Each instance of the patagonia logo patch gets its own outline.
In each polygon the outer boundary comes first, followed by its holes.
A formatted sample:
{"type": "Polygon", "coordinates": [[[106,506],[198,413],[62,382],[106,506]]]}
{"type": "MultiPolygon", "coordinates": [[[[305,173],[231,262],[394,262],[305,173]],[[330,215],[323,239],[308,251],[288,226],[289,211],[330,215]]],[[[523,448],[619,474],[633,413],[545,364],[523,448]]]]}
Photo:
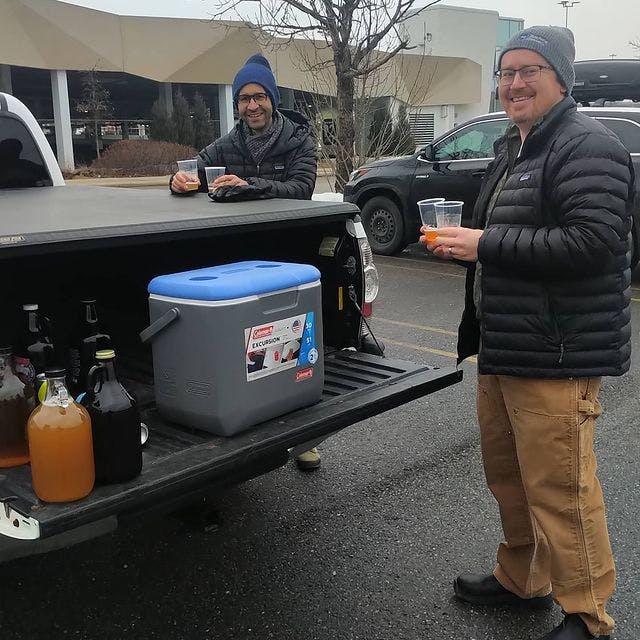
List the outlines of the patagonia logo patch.
{"type": "Polygon", "coordinates": [[[525,181],[530,179],[531,177],[531,173],[525,173],[520,177],[519,181],[525,181]]]}

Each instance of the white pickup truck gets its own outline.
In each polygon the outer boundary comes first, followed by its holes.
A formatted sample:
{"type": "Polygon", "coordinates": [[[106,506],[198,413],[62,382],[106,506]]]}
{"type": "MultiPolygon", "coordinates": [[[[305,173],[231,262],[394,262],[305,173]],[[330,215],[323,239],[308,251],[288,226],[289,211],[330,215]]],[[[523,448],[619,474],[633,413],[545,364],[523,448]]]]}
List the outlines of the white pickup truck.
{"type": "Polygon", "coordinates": [[[232,204],[213,203],[204,193],[188,198],[173,197],[165,190],[65,185],[53,153],[31,112],[13,96],[0,93],[0,150],[20,148],[18,169],[0,157],[0,300],[0,343],[10,342],[22,303],[36,301],[63,327],[77,301],[77,292],[89,287],[100,301],[103,319],[118,352],[120,378],[136,397],[151,437],[144,449],[143,474],[128,483],[97,487],[87,498],[73,503],[51,504],[39,502],[32,489],[29,465],[0,470],[0,561],[68,544],[116,527],[119,519],[153,509],[167,510],[193,502],[199,495],[267,472],[285,464],[289,458],[352,424],[458,382],[463,374],[454,368],[440,369],[384,357],[363,340],[364,325],[361,310],[368,307],[377,293],[377,274],[356,205],[346,203],[281,200],[276,199],[232,204]],[[325,365],[324,393],[321,402],[258,425],[238,435],[225,438],[164,421],[155,410],[151,350],[139,340],[139,332],[149,324],[146,286],[155,275],[249,259],[276,260],[313,264],[321,271],[325,365]]]}

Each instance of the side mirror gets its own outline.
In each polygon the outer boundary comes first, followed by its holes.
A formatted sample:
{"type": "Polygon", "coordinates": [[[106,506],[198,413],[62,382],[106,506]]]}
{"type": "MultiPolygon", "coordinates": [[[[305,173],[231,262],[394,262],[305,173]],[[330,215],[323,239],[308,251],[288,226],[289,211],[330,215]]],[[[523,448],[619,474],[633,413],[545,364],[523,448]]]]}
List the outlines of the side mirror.
{"type": "Polygon", "coordinates": [[[423,148],[420,154],[419,158],[426,161],[433,161],[434,157],[434,153],[433,146],[429,144],[423,148]]]}

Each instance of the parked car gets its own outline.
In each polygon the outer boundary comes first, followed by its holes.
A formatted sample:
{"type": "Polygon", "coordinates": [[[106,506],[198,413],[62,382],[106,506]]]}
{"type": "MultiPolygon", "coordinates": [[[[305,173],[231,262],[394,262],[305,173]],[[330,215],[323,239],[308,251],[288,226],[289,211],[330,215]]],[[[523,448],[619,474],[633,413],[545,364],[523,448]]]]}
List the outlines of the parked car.
{"type": "MultiPolygon", "coordinates": [[[[493,143],[504,134],[509,122],[505,112],[496,112],[474,118],[454,128],[411,156],[384,159],[369,163],[355,170],[345,188],[344,199],[357,205],[361,210],[364,225],[374,254],[390,255],[401,251],[409,244],[417,241],[420,224],[416,201],[437,196],[464,201],[463,221],[470,219],[484,173],[493,156],[493,143]]],[[[631,153],[636,170],[636,191],[640,192],[640,107],[583,107],[580,111],[600,121],[619,137],[631,153]]]]}

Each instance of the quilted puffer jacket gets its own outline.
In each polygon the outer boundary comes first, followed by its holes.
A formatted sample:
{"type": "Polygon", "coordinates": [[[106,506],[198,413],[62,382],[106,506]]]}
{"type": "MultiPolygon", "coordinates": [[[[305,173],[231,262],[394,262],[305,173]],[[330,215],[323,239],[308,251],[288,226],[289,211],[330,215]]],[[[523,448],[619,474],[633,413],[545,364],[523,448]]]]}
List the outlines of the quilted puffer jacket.
{"type": "Polygon", "coordinates": [[[481,271],[480,321],[476,316],[473,295],[475,265],[471,265],[467,274],[466,302],[458,339],[459,361],[479,351],[479,373],[548,378],[621,375],[629,369],[631,348],[630,337],[630,233],[634,175],[630,155],[617,137],[595,120],[579,112],[570,96],[554,107],[529,133],[512,167],[508,168],[506,137],[496,144],[496,159],[489,165],[474,211],[472,227],[484,228],[487,205],[500,178],[506,170],[509,174],[491,212],[478,248],[481,271]]]}
{"type": "Polygon", "coordinates": [[[271,197],[298,199],[311,199],[315,185],[317,169],[317,158],[316,145],[309,122],[304,116],[293,111],[279,110],[284,121],[282,131],[259,165],[255,164],[241,134],[240,123],[228,134],[216,140],[201,151],[198,156],[201,190],[207,192],[206,179],[204,166],[225,166],[227,174],[237,175],[256,187],[268,187],[271,197]]]}

